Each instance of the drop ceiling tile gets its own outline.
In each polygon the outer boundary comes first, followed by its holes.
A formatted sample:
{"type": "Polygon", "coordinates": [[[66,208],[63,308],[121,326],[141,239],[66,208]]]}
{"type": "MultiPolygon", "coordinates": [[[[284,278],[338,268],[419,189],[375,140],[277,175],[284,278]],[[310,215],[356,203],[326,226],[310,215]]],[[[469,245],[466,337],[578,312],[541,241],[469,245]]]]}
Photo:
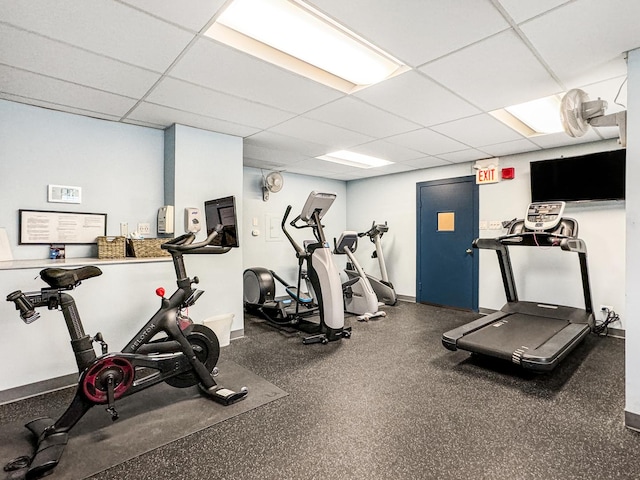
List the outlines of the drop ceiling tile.
{"type": "Polygon", "coordinates": [[[440,158],[449,162],[454,163],[461,163],[483,159],[490,158],[491,156],[481,151],[474,149],[467,149],[461,151],[448,153],[439,155],[439,159],[440,158]]]}
{"type": "Polygon", "coordinates": [[[418,168],[407,164],[399,163],[393,163],[395,164],[386,165],[382,167],[373,168],[367,169],[361,169],[360,178],[368,178],[392,174],[405,172],[410,171],[417,170],[418,168]]]}
{"type": "Polygon", "coordinates": [[[301,113],[344,96],[343,93],[283,69],[244,53],[218,43],[208,38],[201,38],[191,47],[170,72],[171,76],[226,93],[289,111],[301,113]]]}
{"type": "Polygon", "coordinates": [[[226,0],[215,0],[199,1],[177,2],[174,0],[120,0],[126,3],[170,22],[175,23],[196,32],[200,31],[217,12],[225,4],[226,0]]]}
{"type": "Polygon", "coordinates": [[[527,139],[523,139],[510,141],[492,145],[482,146],[481,150],[492,156],[498,157],[503,156],[510,155],[532,151],[539,150],[539,146],[527,139]]]}
{"type": "Polygon", "coordinates": [[[282,170],[285,166],[284,164],[274,163],[269,163],[262,160],[252,159],[253,158],[243,157],[243,166],[257,168],[267,170],[282,170]]]}
{"type": "Polygon", "coordinates": [[[326,105],[319,107],[304,114],[304,117],[321,121],[373,137],[381,138],[422,128],[421,126],[379,109],[357,99],[349,97],[344,97],[326,105]]]}
{"type": "Polygon", "coordinates": [[[549,74],[519,37],[513,31],[509,30],[440,59],[419,69],[440,83],[444,84],[462,97],[486,111],[520,103],[558,93],[563,89],[549,74]]]}
{"type": "MultiPolygon", "coordinates": [[[[314,158],[306,158],[294,164],[300,173],[299,168],[307,169],[314,171],[320,171],[330,173],[345,173],[354,171],[354,166],[346,165],[314,158]]],[[[366,170],[364,169],[360,169],[356,167],[356,170],[366,170]]]]}
{"type": "Polygon", "coordinates": [[[32,103],[25,100],[32,99],[36,101],[43,101],[53,105],[59,105],[56,109],[66,111],[69,107],[83,112],[88,116],[94,116],[92,112],[118,117],[122,116],[135,104],[136,100],[44,76],[35,74],[29,72],[0,65],[0,91],[6,94],[14,95],[24,98],[26,103],[32,103]]]}
{"type": "Polygon", "coordinates": [[[139,68],[56,41],[0,23],[0,38],[2,38],[2,47],[0,51],[0,63],[74,83],[88,86],[116,94],[139,98],[143,96],[160,77],[160,74],[139,68]]]}
{"type": "Polygon", "coordinates": [[[357,146],[350,149],[355,152],[380,158],[395,162],[406,162],[408,160],[416,159],[424,156],[424,153],[392,143],[382,140],[377,140],[372,142],[357,146]]]}
{"type": "Polygon", "coordinates": [[[520,134],[505,125],[488,114],[482,114],[432,127],[432,129],[442,134],[459,141],[469,146],[478,147],[515,140],[519,140],[523,138],[520,134]]]}
{"type": "Polygon", "coordinates": [[[429,168],[451,164],[451,162],[435,157],[423,157],[421,158],[415,159],[401,162],[412,167],[423,169],[421,168],[429,168]]]}
{"type": "Polygon", "coordinates": [[[607,80],[626,76],[627,70],[626,61],[621,54],[619,57],[586,71],[575,72],[560,77],[567,91],[572,88],[580,88],[607,80]]]}
{"type": "Polygon", "coordinates": [[[415,71],[410,71],[362,90],[353,95],[383,109],[424,126],[428,126],[479,113],[481,111],[450,91],[415,71]]]}
{"type": "Polygon", "coordinates": [[[544,149],[559,147],[577,144],[601,141],[601,137],[592,129],[589,129],[584,136],[576,138],[568,136],[564,132],[533,137],[530,140],[537,145],[544,149]]]}
{"type": "Polygon", "coordinates": [[[124,121],[128,122],[132,121],[145,122],[160,125],[164,128],[168,127],[175,123],[205,130],[237,136],[243,137],[255,133],[259,129],[206,116],[179,110],[165,106],[142,102],[128,116],[124,121]]]}
{"type": "Polygon", "coordinates": [[[530,2],[519,0],[499,0],[499,2],[516,23],[520,23],[531,18],[539,15],[545,12],[568,2],[568,0],[537,0],[534,2],[530,2]]]}
{"type": "Polygon", "coordinates": [[[269,129],[272,132],[297,138],[305,141],[329,146],[330,151],[340,150],[372,141],[373,138],[362,134],[331,125],[318,121],[302,117],[296,117],[269,129]]]}
{"type": "Polygon", "coordinates": [[[380,48],[413,66],[417,66],[503,30],[509,26],[507,22],[489,0],[476,0],[471,3],[467,1],[416,0],[395,2],[386,0],[311,0],[310,3],[380,48]]]}
{"type": "Polygon", "coordinates": [[[637,48],[640,44],[640,30],[637,25],[640,14],[640,2],[625,0],[581,0],[572,2],[521,25],[521,29],[536,49],[560,78],[572,78],[589,72],[615,59],[621,58],[624,52],[637,48]]]}
{"type": "Polygon", "coordinates": [[[16,2],[4,0],[0,4],[0,17],[3,22],[61,41],[107,56],[163,73],[193,38],[193,34],[116,1],[86,0],[80,2],[73,0],[57,0],[54,7],[48,0],[32,0],[28,2],[16,2]]]}
{"type": "MultiPolygon", "coordinates": [[[[325,170],[319,169],[311,169],[306,165],[302,165],[294,164],[292,165],[287,165],[284,171],[288,173],[301,174],[299,175],[312,176],[326,178],[326,174],[331,173],[325,170]]],[[[339,172],[333,172],[337,174],[339,172]]]]}
{"type": "Polygon", "coordinates": [[[294,114],[221,93],[175,79],[165,77],[151,93],[146,98],[147,102],[162,105],[243,125],[256,128],[267,128],[291,118],[294,114]]]}
{"type": "Polygon", "coordinates": [[[356,172],[352,172],[350,173],[328,174],[326,174],[325,178],[333,179],[336,180],[347,181],[356,180],[362,177],[356,172]]]}
{"type": "Polygon", "coordinates": [[[269,131],[262,131],[245,138],[244,142],[245,146],[250,145],[273,149],[278,149],[295,152],[304,155],[312,157],[320,156],[327,152],[329,146],[303,140],[269,131]]]}
{"type": "Polygon", "coordinates": [[[429,129],[425,128],[423,129],[387,138],[387,141],[395,144],[425,153],[429,155],[435,155],[448,152],[457,151],[468,148],[468,146],[429,129]]]}
{"type": "Polygon", "coordinates": [[[253,145],[244,143],[243,156],[245,157],[272,163],[277,163],[283,165],[288,165],[296,163],[309,158],[306,156],[299,153],[280,149],[270,148],[253,145]]]}
{"type": "MultiPolygon", "coordinates": [[[[120,115],[111,115],[103,113],[91,111],[67,105],[56,104],[48,101],[37,100],[3,92],[0,92],[0,99],[49,109],[74,114],[112,121],[120,121],[120,115]]],[[[0,77],[3,75],[0,71],[0,77]]]]}

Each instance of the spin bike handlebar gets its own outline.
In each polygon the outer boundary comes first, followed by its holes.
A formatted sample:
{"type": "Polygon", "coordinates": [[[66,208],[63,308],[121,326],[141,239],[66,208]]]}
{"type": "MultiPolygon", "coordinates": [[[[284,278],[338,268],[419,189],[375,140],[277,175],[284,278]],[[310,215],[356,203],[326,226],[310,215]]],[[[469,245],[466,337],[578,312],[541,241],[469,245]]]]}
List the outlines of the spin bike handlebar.
{"type": "Polygon", "coordinates": [[[197,236],[193,233],[187,233],[168,241],[161,245],[162,249],[167,250],[172,253],[201,254],[223,254],[230,251],[232,247],[225,247],[212,245],[213,240],[223,231],[223,225],[218,224],[207,237],[206,239],[200,242],[194,243],[193,242],[197,236]]]}

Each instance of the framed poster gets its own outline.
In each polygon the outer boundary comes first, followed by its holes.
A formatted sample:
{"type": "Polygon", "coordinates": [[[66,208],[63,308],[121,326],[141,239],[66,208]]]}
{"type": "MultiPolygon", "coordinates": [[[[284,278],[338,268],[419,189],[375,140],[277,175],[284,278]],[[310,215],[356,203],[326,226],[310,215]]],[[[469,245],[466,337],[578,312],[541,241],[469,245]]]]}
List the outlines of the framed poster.
{"type": "Polygon", "coordinates": [[[107,215],[99,213],[88,213],[28,210],[19,209],[19,244],[88,244],[97,243],[97,236],[106,236],[107,215]]]}

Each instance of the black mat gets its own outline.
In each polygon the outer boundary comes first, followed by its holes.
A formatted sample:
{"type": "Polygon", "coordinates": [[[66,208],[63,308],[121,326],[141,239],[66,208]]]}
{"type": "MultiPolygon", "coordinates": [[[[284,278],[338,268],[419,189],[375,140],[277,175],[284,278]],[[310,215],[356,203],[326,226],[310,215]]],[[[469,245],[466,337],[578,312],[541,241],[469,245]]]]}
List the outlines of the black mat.
{"type": "MultiPolygon", "coordinates": [[[[221,361],[219,365],[220,373],[215,379],[220,385],[236,390],[246,385],[250,392],[244,399],[234,405],[222,406],[200,395],[197,387],[183,389],[173,388],[165,384],[158,385],[115,403],[121,417],[114,423],[101,405],[95,407],[87,413],[71,431],[69,441],[59,465],[47,479],[57,479],[74,480],[88,477],[130,459],[287,395],[284,391],[235,363],[230,361],[221,361]]],[[[31,453],[33,449],[29,432],[23,424],[32,418],[26,418],[22,421],[0,426],[0,461],[3,465],[15,457],[31,453]]],[[[50,412],[53,419],[61,412],[50,412]]]]}

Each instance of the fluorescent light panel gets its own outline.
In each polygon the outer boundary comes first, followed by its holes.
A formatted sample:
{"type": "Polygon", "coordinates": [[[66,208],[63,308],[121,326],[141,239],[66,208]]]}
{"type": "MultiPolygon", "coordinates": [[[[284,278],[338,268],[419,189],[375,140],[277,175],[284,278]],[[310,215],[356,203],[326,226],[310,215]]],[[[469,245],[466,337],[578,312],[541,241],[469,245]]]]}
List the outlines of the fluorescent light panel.
{"type": "Polygon", "coordinates": [[[563,131],[560,114],[560,99],[555,95],[551,96],[504,108],[505,110],[523,122],[536,132],[542,134],[558,133],[563,131]]]}
{"type": "Polygon", "coordinates": [[[317,157],[319,159],[350,166],[361,168],[367,168],[380,167],[386,165],[392,164],[392,162],[379,158],[344,150],[341,150],[317,157]]]}
{"type": "Polygon", "coordinates": [[[507,107],[506,108],[490,112],[493,116],[520,133],[528,137],[553,133],[562,132],[563,130],[560,115],[560,97],[556,95],[539,99],[507,107]]]}
{"type": "MultiPolygon", "coordinates": [[[[316,10],[296,0],[234,0],[218,18],[216,23],[321,69],[349,82],[354,86],[372,85],[401,71],[404,66],[391,57],[337,24],[316,10]]],[[[221,41],[226,41],[216,33],[220,30],[215,23],[206,34],[221,41]]]]}

